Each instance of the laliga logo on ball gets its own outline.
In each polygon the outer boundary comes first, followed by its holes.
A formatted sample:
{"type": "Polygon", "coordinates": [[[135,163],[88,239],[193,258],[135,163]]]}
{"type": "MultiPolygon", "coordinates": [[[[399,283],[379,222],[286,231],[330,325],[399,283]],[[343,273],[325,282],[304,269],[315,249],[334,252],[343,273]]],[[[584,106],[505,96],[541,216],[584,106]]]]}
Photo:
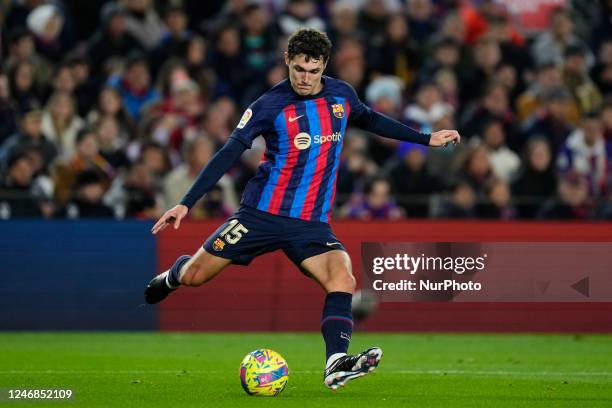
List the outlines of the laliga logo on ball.
{"type": "Polygon", "coordinates": [[[300,132],[302,133],[297,134],[295,138],[294,139],[294,144],[296,148],[300,150],[304,150],[310,147],[311,143],[311,137],[308,133],[304,132],[300,132]]]}

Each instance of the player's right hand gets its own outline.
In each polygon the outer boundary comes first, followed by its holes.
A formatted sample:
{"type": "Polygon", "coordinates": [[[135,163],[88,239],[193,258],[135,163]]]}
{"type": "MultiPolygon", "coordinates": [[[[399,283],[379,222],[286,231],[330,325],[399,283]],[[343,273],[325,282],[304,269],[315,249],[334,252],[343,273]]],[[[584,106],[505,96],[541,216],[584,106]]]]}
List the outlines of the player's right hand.
{"type": "Polygon", "coordinates": [[[174,224],[174,229],[178,229],[180,225],[182,219],[188,214],[189,210],[187,206],[179,204],[164,213],[156,223],[151,230],[152,234],[156,234],[166,228],[170,224],[174,224]]]}

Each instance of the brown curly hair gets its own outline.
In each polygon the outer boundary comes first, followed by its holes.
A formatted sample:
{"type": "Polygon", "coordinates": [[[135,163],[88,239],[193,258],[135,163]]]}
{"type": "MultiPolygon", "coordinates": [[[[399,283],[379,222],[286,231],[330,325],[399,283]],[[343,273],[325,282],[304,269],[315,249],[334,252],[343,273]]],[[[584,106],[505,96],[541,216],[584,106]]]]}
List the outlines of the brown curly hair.
{"type": "Polygon", "coordinates": [[[293,33],[288,40],[288,55],[289,59],[304,53],[306,62],[308,62],[311,58],[315,60],[320,60],[322,59],[325,64],[329,59],[332,45],[331,42],[325,33],[315,29],[309,28],[302,28],[293,33]]]}

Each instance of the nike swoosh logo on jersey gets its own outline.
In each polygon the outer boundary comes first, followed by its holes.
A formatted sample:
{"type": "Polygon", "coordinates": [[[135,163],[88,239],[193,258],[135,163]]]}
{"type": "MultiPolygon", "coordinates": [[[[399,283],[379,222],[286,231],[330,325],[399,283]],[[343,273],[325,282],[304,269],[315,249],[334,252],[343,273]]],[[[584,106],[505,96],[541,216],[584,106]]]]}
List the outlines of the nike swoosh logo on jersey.
{"type": "Polygon", "coordinates": [[[342,245],[338,242],[326,242],[326,245],[329,246],[338,245],[342,245]]]}
{"type": "Polygon", "coordinates": [[[304,116],[305,115],[299,115],[301,116],[293,117],[289,117],[288,120],[289,122],[293,122],[304,116]]]}

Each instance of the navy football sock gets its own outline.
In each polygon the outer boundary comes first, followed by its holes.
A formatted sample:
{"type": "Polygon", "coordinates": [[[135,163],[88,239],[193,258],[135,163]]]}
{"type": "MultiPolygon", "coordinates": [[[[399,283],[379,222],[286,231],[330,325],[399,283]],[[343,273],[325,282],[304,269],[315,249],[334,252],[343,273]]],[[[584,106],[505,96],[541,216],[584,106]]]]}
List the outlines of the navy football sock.
{"type": "Polygon", "coordinates": [[[168,286],[172,289],[179,288],[177,287],[181,286],[179,274],[182,267],[192,256],[186,255],[180,255],[177,259],[169,271],[166,282],[168,286]]]}
{"type": "Polygon", "coordinates": [[[331,292],[326,295],[321,324],[321,330],[326,346],[326,359],[328,360],[332,355],[340,353],[345,354],[348,350],[349,345],[352,333],[353,323],[351,308],[352,294],[345,292],[331,292]]]}

